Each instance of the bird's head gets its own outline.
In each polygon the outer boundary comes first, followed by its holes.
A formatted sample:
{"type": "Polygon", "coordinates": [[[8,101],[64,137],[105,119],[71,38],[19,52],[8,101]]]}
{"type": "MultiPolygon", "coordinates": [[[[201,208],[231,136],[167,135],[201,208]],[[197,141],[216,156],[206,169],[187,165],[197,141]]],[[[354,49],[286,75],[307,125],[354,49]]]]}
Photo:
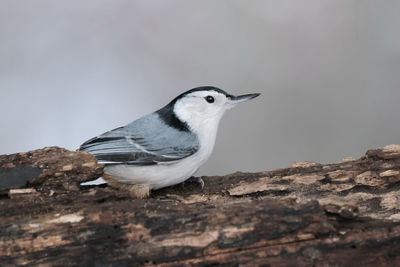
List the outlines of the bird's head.
{"type": "Polygon", "coordinates": [[[205,87],[200,87],[192,89],[176,97],[169,105],[171,110],[178,119],[188,125],[193,129],[196,129],[202,127],[206,124],[217,124],[226,110],[230,109],[240,103],[247,101],[260,95],[261,94],[249,94],[237,96],[233,96],[218,88],[207,86],[205,87]]]}

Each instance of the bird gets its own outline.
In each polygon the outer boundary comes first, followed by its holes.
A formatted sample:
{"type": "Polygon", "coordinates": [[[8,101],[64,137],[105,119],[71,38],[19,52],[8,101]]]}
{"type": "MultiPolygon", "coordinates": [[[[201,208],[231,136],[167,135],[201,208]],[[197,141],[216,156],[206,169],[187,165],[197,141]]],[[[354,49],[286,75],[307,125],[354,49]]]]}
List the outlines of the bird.
{"type": "MultiPolygon", "coordinates": [[[[254,98],[261,94],[255,93],[236,96],[230,94],[219,88],[211,86],[203,86],[191,89],[177,96],[165,106],[126,125],[106,132],[85,142],[80,146],[79,150],[88,152],[96,157],[99,164],[105,164],[103,178],[111,186],[127,189],[134,198],[147,198],[151,191],[178,184],[190,178],[209,158],[213,150],[220,121],[224,113],[238,104],[254,98]]],[[[201,178],[197,178],[203,189],[204,183],[201,178]]]]}

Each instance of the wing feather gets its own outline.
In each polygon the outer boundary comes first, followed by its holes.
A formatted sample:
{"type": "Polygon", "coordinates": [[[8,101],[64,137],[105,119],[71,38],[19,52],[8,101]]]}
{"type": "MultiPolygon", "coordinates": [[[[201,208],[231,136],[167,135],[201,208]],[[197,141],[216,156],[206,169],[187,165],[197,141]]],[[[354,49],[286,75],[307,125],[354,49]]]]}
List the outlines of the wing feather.
{"type": "Polygon", "coordinates": [[[79,150],[86,151],[96,156],[99,162],[107,165],[118,164],[126,164],[143,166],[164,163],[169,163],[189,156],[197,152],[199,145],[198,141],[195,135],[188,131],[181,131],[168,126],[159,119],[157,114],[150,114],[123,127],[118,128],[91,139],[82,144],[79,150]]]}

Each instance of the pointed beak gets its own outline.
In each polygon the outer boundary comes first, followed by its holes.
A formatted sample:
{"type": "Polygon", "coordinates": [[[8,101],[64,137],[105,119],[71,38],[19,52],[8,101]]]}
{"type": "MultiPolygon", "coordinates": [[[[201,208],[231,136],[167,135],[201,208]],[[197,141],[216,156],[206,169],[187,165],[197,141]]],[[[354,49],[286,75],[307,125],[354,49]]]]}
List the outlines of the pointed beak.
{"type": "Polygon", "coordinates": [[[261,94],[259,93],[255,93],[253,94],[249,94],[237,96],[228,95],[227,98],[229,99],[228,103],[231,107],[235,106],[240,103],[245,102],[259,96],[261,94]]]}

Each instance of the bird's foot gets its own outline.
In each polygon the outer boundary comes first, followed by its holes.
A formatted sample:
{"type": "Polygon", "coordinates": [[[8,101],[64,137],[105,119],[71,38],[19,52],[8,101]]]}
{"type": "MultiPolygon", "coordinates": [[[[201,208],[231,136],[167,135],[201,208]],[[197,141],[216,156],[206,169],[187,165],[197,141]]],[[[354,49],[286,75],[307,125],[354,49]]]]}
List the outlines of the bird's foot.
{"type": "Polygon", "coordinates": [[[200,177],[192,177],[194,176],[190,177],[189,179],[194,181],[200,184],[202,191],[203,189],[205,184],[202,178],[200,177]]]}
{"type": "Polygon", "coordinates": [[[201,185],[201,188],[203,191],[205,183],[204,182],[202,178],[201,177],[197,177],[196,179],[199,184],[201,185]]]}

